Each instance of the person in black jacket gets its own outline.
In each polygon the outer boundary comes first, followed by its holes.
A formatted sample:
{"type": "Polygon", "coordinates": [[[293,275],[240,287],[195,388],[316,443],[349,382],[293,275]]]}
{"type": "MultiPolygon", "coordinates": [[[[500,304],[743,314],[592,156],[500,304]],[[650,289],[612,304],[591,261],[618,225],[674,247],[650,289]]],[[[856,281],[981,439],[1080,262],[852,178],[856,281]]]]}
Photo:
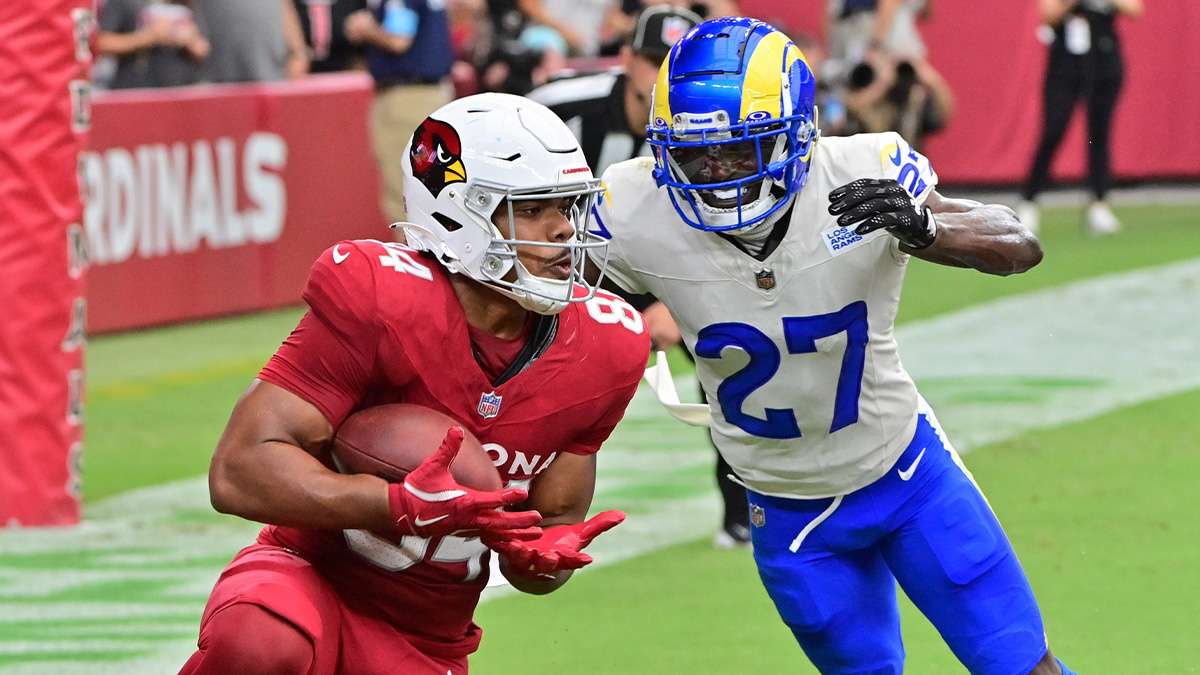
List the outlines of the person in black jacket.
{"type": "Polygon", "coordinates": [[[1039,0],[1040,16],[1053,33],[1044,85],[1044,112],[1042,134],[1017,211],[1022,223],[1035,233],[1039,225],[1039,213],[1034,199],[1048,185],[1050,164],[1063,137],[1075,107],[1081,101],[1086,102],[1089,157],[1089,183],[1094,197],[1086,216],[1086,230],[1093,235],[1112,234],[1120,230],[1120,222],[1104,200],[1111,185],[1109,143],[1113,114],[1123,80],[1124,66],[1114,19],[1118,13],[1136,17],[1143,13],[1142,0],[1039,0]]]}

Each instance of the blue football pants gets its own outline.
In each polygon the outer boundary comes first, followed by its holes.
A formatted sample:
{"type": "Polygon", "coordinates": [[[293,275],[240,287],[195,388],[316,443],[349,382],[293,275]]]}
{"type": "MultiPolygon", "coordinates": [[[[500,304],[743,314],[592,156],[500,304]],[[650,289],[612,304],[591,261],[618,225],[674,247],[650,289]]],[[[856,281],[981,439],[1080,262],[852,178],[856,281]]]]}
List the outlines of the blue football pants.
{"type": "Polygon", "coordinates": [[[904,656],[896,594],[896,582],[937,629],[959,660],[975,675],[1027,675],[1048,652],[1041,616],[1028,581],[1006,536],[980,491],[929,413],[920,415],[914,438],[891,470],[873,484],[839,498],[809,500],[778,498],[749,492],[754,553],[760,576],[777,609],[810,660],[825,675],[891,675],[903,672],[904,656]]]}

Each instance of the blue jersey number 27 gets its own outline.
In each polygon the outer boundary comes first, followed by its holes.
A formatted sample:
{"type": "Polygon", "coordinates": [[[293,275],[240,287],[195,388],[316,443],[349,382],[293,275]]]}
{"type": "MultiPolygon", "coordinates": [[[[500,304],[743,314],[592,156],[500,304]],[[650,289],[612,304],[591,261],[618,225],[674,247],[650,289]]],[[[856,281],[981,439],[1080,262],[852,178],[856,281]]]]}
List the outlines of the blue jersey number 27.
{"type": "MultiPolygon", "coordinates": [[[[725,420],[754,436],[778,439],[799,438],[802,434],[791,408],[765,408],[765,419],[752,416],[742,410],[745,400],[775,376],[781,363],[781,354],[774,341],[759,329],[747,324],[730,322],[710,325],[699,332],[694,352],[700,358],[719,359],[724,348],[736,347],[746,351],[750,363],[724,380],[718,387],[717,397],[725,420]]],[[[869,338],[866,303],[857,301],[834,313],[803,317],[785,317],[781,320],[788,354],[804,354],[817,352],[816,340],[846,332],[847,341],[834,400],[834,410],[830,434],[857,422],[866,348],[869,338]]]]}

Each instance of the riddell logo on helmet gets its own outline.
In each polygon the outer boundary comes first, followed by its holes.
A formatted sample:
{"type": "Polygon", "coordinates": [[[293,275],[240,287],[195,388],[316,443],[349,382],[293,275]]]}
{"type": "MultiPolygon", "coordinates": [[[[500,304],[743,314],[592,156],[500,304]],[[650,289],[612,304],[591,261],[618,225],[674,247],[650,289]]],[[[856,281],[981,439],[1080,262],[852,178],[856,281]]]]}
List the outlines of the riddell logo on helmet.
{"type": "Polygon", "coordinates": [[[585,166],[583,167],[578,167],[567,169],[563,169],[562,172],[564,175],[568,175],[572,174],[586,172],[591,170],[585,166]]]}
{"type": "Polygon", "coordinates": [[[411,146],[410,155],[413,176],[425,186],[435,198],[448,184],[466,182],[465,169],[461,159],[461,140],[456,130],[448,124],[428,117],[414,132],[411,146]]]}

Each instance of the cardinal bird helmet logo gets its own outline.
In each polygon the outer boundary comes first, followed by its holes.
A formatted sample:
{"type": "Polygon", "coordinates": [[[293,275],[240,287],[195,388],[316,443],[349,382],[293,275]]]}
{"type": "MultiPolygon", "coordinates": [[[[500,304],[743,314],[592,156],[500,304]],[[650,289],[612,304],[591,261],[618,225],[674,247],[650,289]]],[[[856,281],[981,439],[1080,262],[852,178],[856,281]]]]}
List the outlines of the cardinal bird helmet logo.
{"type": "Polygon", "coordinates": [[[466,182],[466,173],[461,157],[461,142],[457,131],[448,124],[431,118],[426,118],[414,133],[410,153],[410,159],[414,176],[436,197],[448,184],[466,182]]]}

